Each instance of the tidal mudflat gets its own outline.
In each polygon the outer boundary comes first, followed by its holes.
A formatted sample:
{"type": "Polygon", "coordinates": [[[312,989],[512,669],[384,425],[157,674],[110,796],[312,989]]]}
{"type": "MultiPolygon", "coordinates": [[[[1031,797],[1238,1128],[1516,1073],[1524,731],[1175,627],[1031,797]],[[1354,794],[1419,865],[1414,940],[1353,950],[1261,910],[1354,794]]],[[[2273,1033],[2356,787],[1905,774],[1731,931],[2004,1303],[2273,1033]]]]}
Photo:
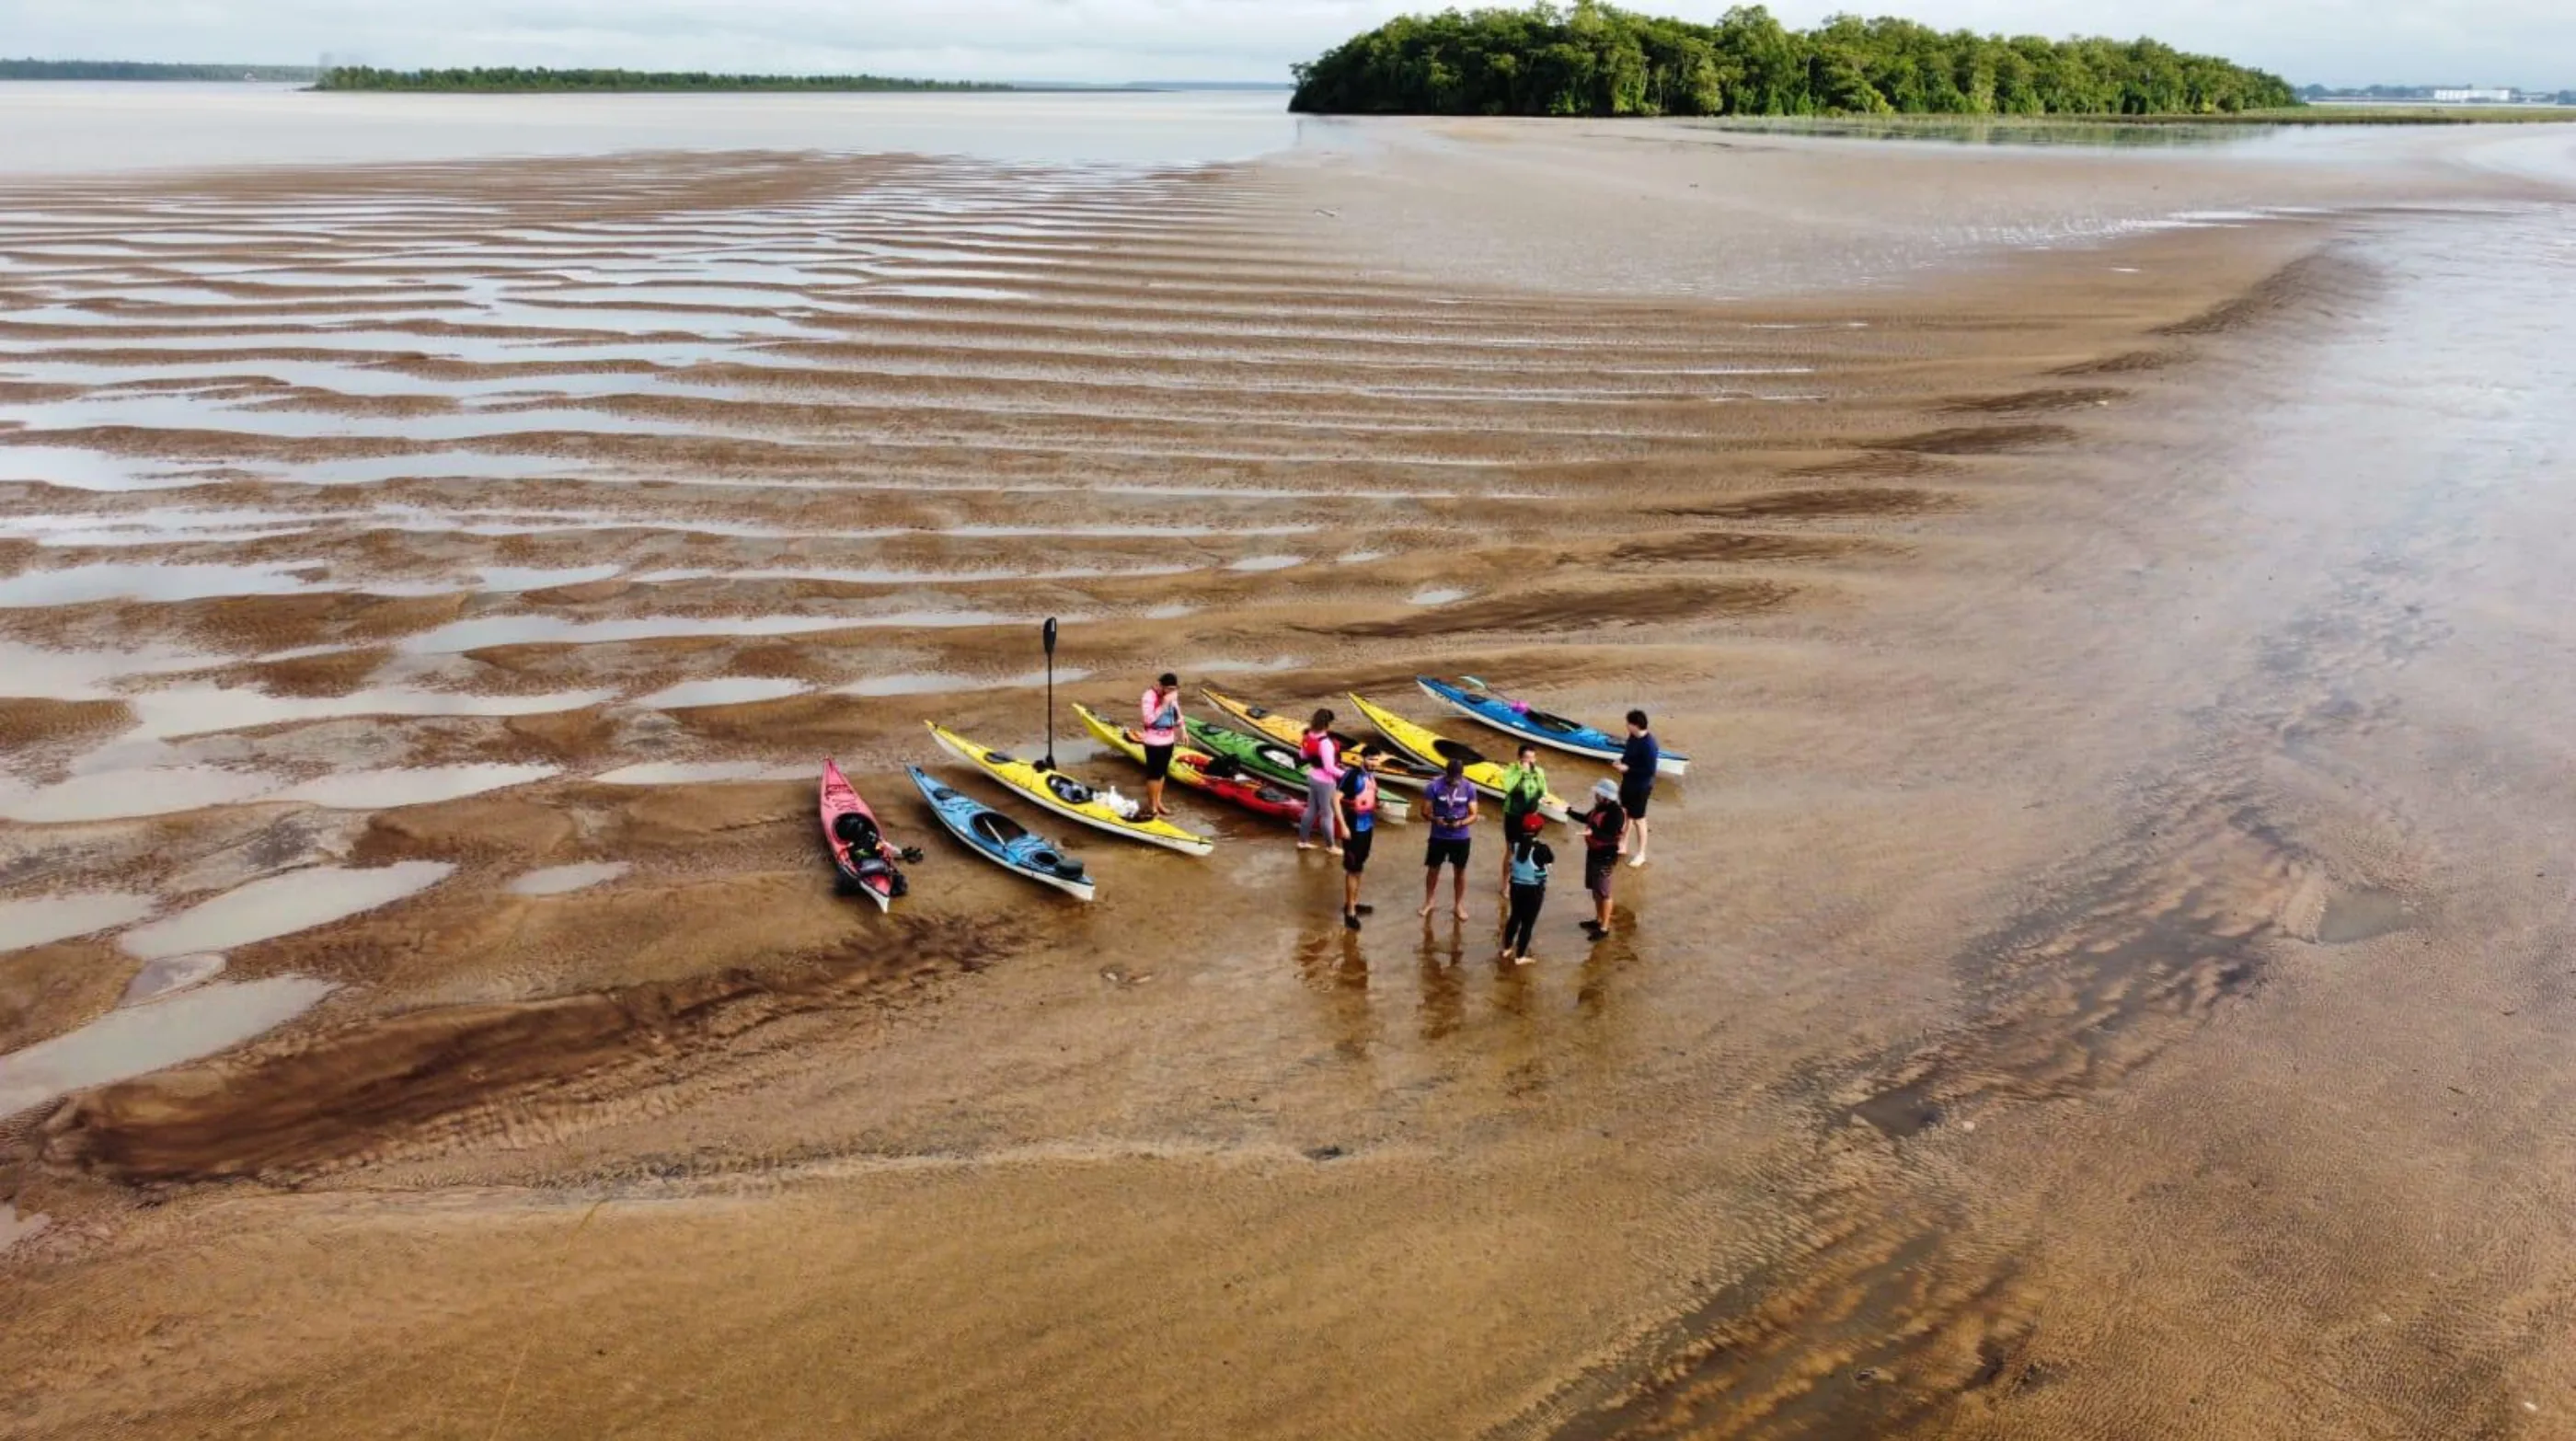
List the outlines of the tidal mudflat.
{"type": "MultiPolygon", "coordinates": [[[[2576,1407],[2564,1150],[2571,652],[2565,132],[2119,155],[1603,125],[1333,124],[1265,160],[1087,166],[799,148],[11,179],[0,222],[0,926],[0,1257],[10,1429],[26,1436],[336,1434],[1903,1436],[2552,1434],[2576,1407]],[[1213,858],[1085,844],[1100,900],[1044,905],[937,836],[903,781],[927,716],[1014,748],[1042,740],[1034,621],[1065,618],[1065,695],[1117,703],[1160,668],[1283,708],[1462,671],[1599,722],[1642,700],[1694,770],[1657,797],[1655,855],[1599,946],[1551,914],[1533,967],[1495,968],[1489,921],[1338,927],[1338,878],[1252,818],[1178,801],[1213,858]],[[813,836],[811,768],[831,754],[927,859],[890,916],[835,898],[813,836]]],[[[1134,780],[1068,733],[1057,755],[1099,780],[1134,780]]]]}

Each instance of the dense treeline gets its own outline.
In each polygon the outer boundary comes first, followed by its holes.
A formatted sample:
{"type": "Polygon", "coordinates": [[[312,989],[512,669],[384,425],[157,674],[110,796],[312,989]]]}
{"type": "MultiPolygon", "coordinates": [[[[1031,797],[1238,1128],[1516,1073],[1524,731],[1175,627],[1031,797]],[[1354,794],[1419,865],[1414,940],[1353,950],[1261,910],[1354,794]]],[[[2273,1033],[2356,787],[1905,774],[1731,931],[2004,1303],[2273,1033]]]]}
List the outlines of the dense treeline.
{"type": "Polygon", "coordinates": [[[1293,69],[1298,83],[1290,108],[1313,113],[1564,115],[1586,116],[1959,114],[1986,115],[2229,113],[2296,106],[2298,95],[2277,76],[2144,40],[2011,38],[1943,31],[1900,19],[1838,16],[1809,31],[1790,30],[1760,6],[1730,9],[1713,26],[1647,16],[1583,0],[1568,11],[1549,4],[1397,18],[1293,69]]]}
{"type": "Polygon", "coordinates": [[[285,82],[314,80],[318,72],[311,66],[185,64],[103,61],[49,61],[30,59],[0,59],[0,80],[219,81],[252,81],[285,82]]]}
{"type": "Polygon", "coordinates": [[[314,87],[319,90],[450,92],[674,91],[992,91],[1011,86],[856,75],[789,76],[724,74],[703,72],[651,72],[614,69],[563,69],[500,67],[400,71],[363,67],[336,67],[323,73],[314,87]]]}

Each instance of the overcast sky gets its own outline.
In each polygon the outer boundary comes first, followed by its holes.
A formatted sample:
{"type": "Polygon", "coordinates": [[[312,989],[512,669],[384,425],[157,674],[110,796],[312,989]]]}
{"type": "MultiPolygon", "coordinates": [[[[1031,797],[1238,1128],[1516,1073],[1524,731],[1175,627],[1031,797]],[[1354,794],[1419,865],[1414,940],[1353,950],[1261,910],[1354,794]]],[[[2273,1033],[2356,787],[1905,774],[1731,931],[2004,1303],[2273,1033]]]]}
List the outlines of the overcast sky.
{"type": "MultiPolygon", "coordinates": [[[[0,0],[0,56],[310,63],[326,52],[389,66],[514,63],[781,72],[865,71],[944,78],[1118,81],[1141,79],[1285,80],[1286,66],[1395,13],[1434,7],[1393,0],[0,0]]],[[[1783,0],[1774,12],[1801,26],[1837,9],[1901,14],[1933,24],[2013,33],[2146,35],[2276,70],[2301,83],[2473,83],[2576,88],[2576,0],[1879,0],[1875,3],[1783,0]]],[[[1707,21],[1725,7],[1721,0],[1643,0],[1632,7],[1707,21]]]]}

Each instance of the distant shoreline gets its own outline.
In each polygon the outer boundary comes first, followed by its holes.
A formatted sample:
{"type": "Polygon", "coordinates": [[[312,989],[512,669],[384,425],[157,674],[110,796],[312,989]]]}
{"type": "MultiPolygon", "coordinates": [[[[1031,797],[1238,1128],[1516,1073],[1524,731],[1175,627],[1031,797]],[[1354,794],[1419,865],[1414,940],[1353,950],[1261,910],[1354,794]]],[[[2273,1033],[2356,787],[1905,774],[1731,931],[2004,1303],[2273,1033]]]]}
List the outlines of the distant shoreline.
{"type": "Polygon", "coordinates": [[[310,88],[324,92],[525,94],[530,93],[981,93],[1013,91],[1024,87],[994,82],[932,80],[859,74],[802,76],[529,67],[475,67],[397,71],[364,66],[340,66],[321,72],[310,88]]]}

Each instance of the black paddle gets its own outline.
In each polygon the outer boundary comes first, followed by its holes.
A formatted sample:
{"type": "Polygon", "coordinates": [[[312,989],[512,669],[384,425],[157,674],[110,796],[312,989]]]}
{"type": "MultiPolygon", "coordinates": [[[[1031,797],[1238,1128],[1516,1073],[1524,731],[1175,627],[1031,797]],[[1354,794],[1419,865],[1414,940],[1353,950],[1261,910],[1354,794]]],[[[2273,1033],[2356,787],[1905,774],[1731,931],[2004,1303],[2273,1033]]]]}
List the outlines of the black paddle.
{"type": "Polygon", "coordinates": [[[1054,724],[1053,719],[1053,660],[1056,648],[1059,628],[1057,618],[1050,617],[1045,620],[1042,631],[1045,658],[1047,700],[1046,755],[1038,768],[1043,772],[1052,772],[1055,768],[1053,749],[1054,724]]]}

